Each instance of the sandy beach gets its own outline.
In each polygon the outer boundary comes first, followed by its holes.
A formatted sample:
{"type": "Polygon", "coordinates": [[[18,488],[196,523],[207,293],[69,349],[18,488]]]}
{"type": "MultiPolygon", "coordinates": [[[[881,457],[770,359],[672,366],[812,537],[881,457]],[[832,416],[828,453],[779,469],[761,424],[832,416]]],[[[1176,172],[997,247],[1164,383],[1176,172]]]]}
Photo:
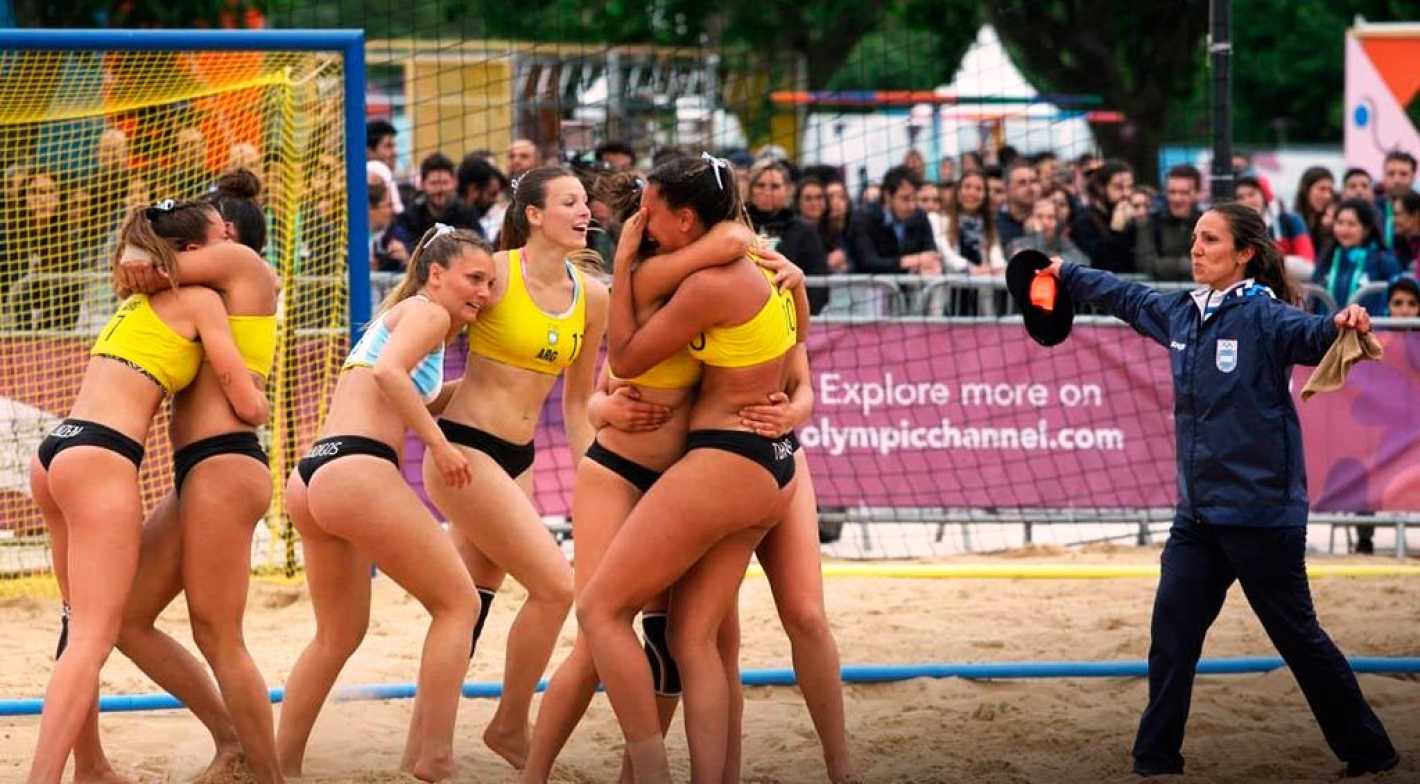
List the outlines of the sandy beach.
{"type": "MultiPolygon", "coordinates": [[[[846,687],[848,730],[858,766],[868,782],[1129,782],[1129,746],[1148,691],[1142,678],[1097,678],[978,682],[928,679],[846,687]]],[[[846,664],[1141,659],[1146,655],[1154,579],[1072,580],[909,580],[832,578],[826,588],[830,617],[846,664]]],[[[1182,782],[1316,782],[1334,780],[1343,766],[1329,752],[1288,670],[1266,674],[1199,677],[1185,749],[1189,773],[1182,782]]],[[[1346,654],[1356,656],[1420,655],[1420,580],[1410,577],[1316,579],[1312,586],[1321,621],[1346,654]]],[[[411,701],[328,703],[310,741],[305,782],[408,782],[395,772],[412,705],[411,701]]],[[[744,781],[761,784],[824,781],[820,749],[797,689],[782,687],[747,688],[744,781]]],[[[105,744],[122,771],[143,782],[186,782],[199,774],[211,757],[211,744],[201,725],[185,711],[105,714],[101,720],[105,744]]],[[[340,678],[343,685],[413,681],[427,617],[420,606],[389,580],[378,578],[369,635],[340,678]]],[[[48,677],[58,624],[58,601],[24,598],[0,604],[0,693],[9,698],[38,697],[48,677]]],[[[280,684],[313,631],[313,616],[304,587],[255,582],[246,624],[249,645],[270,684],[280,684]]],[[[1360,683],[1405,758],[1400,769],[1380,779],[1420,783],[1420,679],[1363,675],[1360,683]]],[[[554,781],[613,782],[619,758],[620,734],[606,700],[599,696],[560,759],[554,781]]],[[[790,653],[764,579],[751,576],[743,588],[744,668],[787,667],[790,653]]],[[[512,782],[516,775],[478,740],[495,704],[483,699],[463,701],[457,730],[458,782],[512,782]]],[[[953,557],[953,563],[1156,563],[1159,549],[1099,545],[1080,548],[1037,547],[1002,555],[953,557]]],[[[1275,654],[1236,586],[1204,649],[1208,657],[1275,654]]],[[[511,582],[500,595],[467,680],[494,681],[501,675],[503,641],[522,594],[511,582]]],[[[20,781],[37,732],[38,717],[0,718],[0,781],[20,781]]],[[[156,688],[118,653],[103,671],[104,693],[151,693],[156,688]]],[[[160,626],[191,647],[185,607],[179,600],[162,617],[160,626]]],[[[680,778],[687,778],[684,735],[677,721],[668,744],[680,778]]],[[[570,649],[575,624],[569,619],[553,665],[570,649]]],[[[1312,557],[1314,562],[1390,563],[1385,560],[1312,557]]]]}

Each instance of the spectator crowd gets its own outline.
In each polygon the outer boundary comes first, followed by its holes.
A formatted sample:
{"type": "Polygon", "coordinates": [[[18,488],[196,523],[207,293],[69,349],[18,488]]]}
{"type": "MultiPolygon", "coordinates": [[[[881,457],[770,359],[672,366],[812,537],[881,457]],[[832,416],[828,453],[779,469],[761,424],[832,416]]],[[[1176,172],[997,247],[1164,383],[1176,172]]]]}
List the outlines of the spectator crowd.
{"type": "MultiPolygon", "coordinates": [[[[1166,170],[1157,188],[1138,181],[1129,164],[1088,154],[1066,161],[1050,151],[1025,157],[1006,147],[941,159],[929,177],[925,158],[913,149],[881,178],[851,193],[841,167],[796,163],[773,145],[756,152],[722,151],[736,171],[750,221],[766,240],[811,275],[888,274],[928,279],[945,275],[1000,279],[1010,255],[1028,247],[1075,262],[1162,283],[1192,280],[1192,226],[1207,205],[1203,176],[1194,166],[1178,165],[1166,170]]],[[[197,126],[171,132],[164,156],[137,156],[124,129],[105,129],[77,175],[19,162],[7,166],[0,194],[0,313],[9,328],[73,331],[85,298],[85,276],[104,271],[114,229],[128,207],[160,198],[196,198],[221,171],[245,167],[259,174],[271,199],[280,195],[281,163],[242,143],[217,156],[197,126]]],[[[1373,315],[1410,315],[1415,276],[1420,275],[1420,194],[1416,190],[1416,158],[1398,149],[1388,154],[1377,177],[1360,167],[1345,170],[1338,181],[1333,171],[1315,166],[1302,174],[1291,208],[1275,197],[1272,185],[1241,157],[1234,162],[1237,199],[1260,212],[1292,275],[1340,306],[1356,296],[1373,315]]],[[[494,242],[518,176],[541,164],[571,165],[593,195],[594,247],[608,260],[619,232],[615,215],[594,197],[599,174],[651,166],[687,151],[664,147],[644,158],[627,142],[608,141],[586,155],[567,156],[527,139],[515,139],[505,151],[475,150],[456,160],[436,151],[406,169],[399,165],[396,127],[376,118],[366,126],[370,261],[375,271],[401,271],[424,232],[437,221],[472,230],[494,242]]],[[[338,248],[343,161],[320,153],[307,163],[294,227],[297,273],[333,280],[307,287],[296,296],[321,297],[335,293],[342,270],[338,248]]],[[[955,300],[953,314],[988,313],[1005,300],[974,294],[955,300]]],[[[815,286],[811,299],[814,313],[829,304],[829,289],[815,286]]]]}
{"type": "MultiPolygon", "coordinates": [[[[1049,152],[1025,156],[1008,147],[941,160],[930,178],[924,156],[912,149],[880,179],[851,194],[839,166],[795,164],[779,148],[768,146],[753,154],[741,149],[721,152],[735,168],[752,224],[767,241],[813,276],[857,273],[934,277],[951,274],[1001,278],[1009,256],[1026,248],[1150,281],[1174,283],[1192,281],[1192,230],[1208,203],[1203,174],[1186,163],[1166,170],[1158,187],[1138,181],[1129,164],[1088,154],[1066,161],[1049,152]]],[[[1310,284],[1340,306],[1370,284],[1400,283],[1397,315],[1404,315],[1406,292],[1420,272],[1420,196],[1415,189],[1416,160],[1410,153],[1396,150],[1387,155],[1378,181],[1359,167],[1344,171],[1339,191],[1332,171],[1317,167],[1304,172],[1291,209],[1274,196],[1272,185],[1241,156],[1234,160],[1236,199],[1259,211],[1297,282],[1310,284]]],[[[699,154],[665,147],[642,162],[630,144],[611,141],[582,158],[546,154],[532,140],[516,139],[501,158],[486,150],[469,153],[457,166],[443,154],[433,153],[419,163],[418,187],[392,181],[395,128],[381,120],[369,124],[372,248],[379,269],[400,269],[413,241],[435,220],[471,229],[495,241],[509,187],[519,174],[540,163],[569,163],[583,178],[594,198],[597,173],[653,166],[675,154],[699,154]]],[[[594,201],[593,213],[603,231],[594,243],[608,259],[619,229],[609,210],[594,201]]],[[[1360,301],[1374,315],[1390,315],[1396,292],[1369,285],[1360,301]]],[[[988,297],[959,299],[956,313],[992,312],[988,297]]],[[[816,313],[828,303],[828,289],[816,287],[812,305],[816,313]]]]}

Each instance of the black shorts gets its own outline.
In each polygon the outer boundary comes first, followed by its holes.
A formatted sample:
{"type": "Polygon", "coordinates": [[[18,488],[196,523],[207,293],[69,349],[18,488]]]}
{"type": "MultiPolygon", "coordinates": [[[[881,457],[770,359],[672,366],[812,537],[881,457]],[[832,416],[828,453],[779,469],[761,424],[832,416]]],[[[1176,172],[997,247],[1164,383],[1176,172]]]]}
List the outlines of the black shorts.
{"type": "Polygon", "coordinates": [[[534,464],[535,450],[533,442],[520,445],[512,443],[479,429],[441,418],[437,422],[445,437],[452,443],[482,452],[491,458],[511,477],[515,479],[524,473],[534,464]]]}
{"type": "Polygon", "coordinates": [[[660,477],[663,473],[645,467],[618,454],[602,446],[598,441],[594,440],[585,454],[586,459],[598,463],[622,478],[645,494],[660,477]]]}
{"type": "Polygon", "coordinates": [[[315,442],[305,457],[298,462],[297,472],[308,486],[315,472],[324,465],[339,458],[355,455],[369,455],[383,458],[399,469],[398,455],[394,448],[383,442],[362,436],[346,435],[323,438],[315,442]]]}
{"type": "Polygon", "coordinates": [[[688,434],[686,451],[703,448],[716,449],[736,454],[754,461],[771,474],[781,489],[792,481],[795,471],[794,447],[798,441],[792,434],[776,439],[770,439],[750,432],[729,430],[693,430],[688,434]]]}
{"type": "Polygon", "coordinates": [[[105,448],[129,459],[136,467],[140,467],[144,456],[144,446],[126,435],[106,426],[86,420],[66,418],[52,430],[38,446],[37,455],[42,466],[47,470],[55,456],[63,450],[77,446],[95,446],[105,448]]]}
{"type": "Polygon", "coordinates": [[[192,469],[203,460],[225,454],[235,454],[248,456],[264,465],[268,464],[268,457],[261,445],[256,433],[249,431],[237,431],[202,439],[179,449],[173,456],[175,483],[175,491],[180,494],[186,478],[192,469]]]}

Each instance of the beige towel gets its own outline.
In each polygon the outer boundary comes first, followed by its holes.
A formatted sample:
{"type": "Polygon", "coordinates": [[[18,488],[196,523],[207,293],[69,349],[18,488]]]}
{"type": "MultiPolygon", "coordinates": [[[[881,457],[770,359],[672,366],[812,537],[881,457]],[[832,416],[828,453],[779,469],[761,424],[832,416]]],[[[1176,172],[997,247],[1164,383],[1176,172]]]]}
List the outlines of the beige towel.
{"type": "Polygon", "coordinates": [[[1364,359],[1377,360],[1382,357],[1383,347],[1371,332],[1363,335],[1352,329],[1344,329],[1311,374],[1301,393],[1302,401],[1306,400],[1316,393],[1333,391],[1343,386],[1346,376],[1355,364],[1364,359]]]}

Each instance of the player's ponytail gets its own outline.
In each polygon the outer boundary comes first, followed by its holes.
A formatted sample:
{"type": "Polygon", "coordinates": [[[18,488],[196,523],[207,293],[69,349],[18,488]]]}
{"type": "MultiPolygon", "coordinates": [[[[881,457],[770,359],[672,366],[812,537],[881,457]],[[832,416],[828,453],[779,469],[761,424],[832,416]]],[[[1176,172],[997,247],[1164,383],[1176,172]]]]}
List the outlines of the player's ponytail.
{"type": "Polygon", "coordinates": [[[505,214],[504,222],[498,237],[499,250],[508,250],[523,247],[527,243],[531,230],[527,215],[527,209],[532,206],[543,210],[546,206],[547,183],[563,177],[576,177],[572,171],[562,167],[548,166],[533,169],[512,181],[513,199],[505,214]]]}
{"type": "Polygon", "coordinates": [[[155,204],[135,207],[131,210],[120,229],[112,259],[115,290],[121,290],[117,277],[121,261],[126,255],[141,254],[152,260],[154,269],[165,275],[174,289],[179,285],[177,254],[193,246],[206,245],[211,218],[215,211],[210,204],[199,202],[180,202],[166,200],[155,204]]]}
{"type": "Polygon", "coordinates": [[[482,237],[469,230],[436,223],[421,237],[406,266],[405,273],[398,286],[386,296],[377,309],[376,315],[383,314],[402,301],[418,293],[428,282],[431,266],[435,264],[447,270],[451,261],[462,251],[461,244],[468,244],[490,255],[494,252],[491,245],[482,237]]]}
{"type": "Polygon", "coordinates": [[[1247,263],[1244,274],[1269,287],[1278,299],[1292,305],[1299,304],[1299,293],[1287,274],[1282,256],[1269,234],[1261,216],[1255,209],[1234,201],[1215,205],[1210,209],[1226,220],[1234,239],[1234,249],[1240,251],[1249,248],[1253,249],[1253,255],[1247,263]]]}
{"type": "Polygon", "coordinates": [[[263,253],[267,239],[267,223],[264,213],[256,201],[262,190],[262,184],[255,174],[245,169],[237,169],[223,175],[216,180],[210,193],[203,198],[214,205],[225,222],[231,223],[236,232],[236,240],[259,254],[263,253]]]}

